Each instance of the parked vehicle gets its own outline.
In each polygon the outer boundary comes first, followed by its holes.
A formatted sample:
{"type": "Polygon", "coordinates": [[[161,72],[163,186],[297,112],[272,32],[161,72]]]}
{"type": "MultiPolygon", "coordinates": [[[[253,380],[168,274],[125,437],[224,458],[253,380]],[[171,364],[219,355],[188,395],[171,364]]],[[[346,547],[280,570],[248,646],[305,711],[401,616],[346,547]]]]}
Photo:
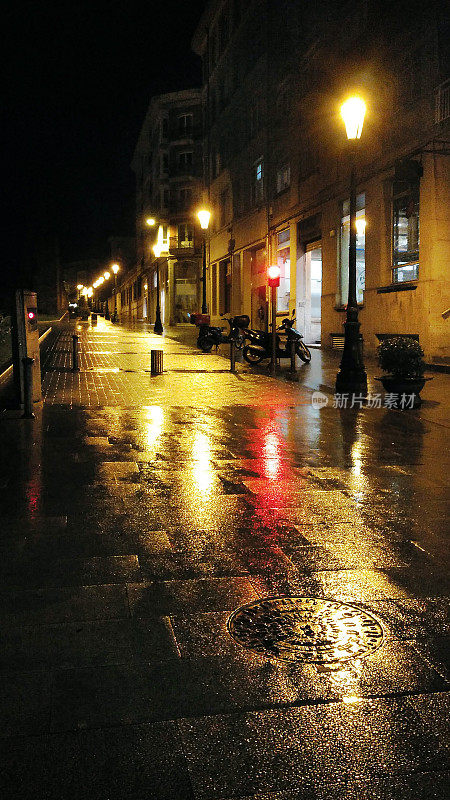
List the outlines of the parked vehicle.
{"type": "MultiPolygon", "coordinates": [[[[291,358],[291,342],[295,340],[295,352],[303,362],[309,363],[311,359],[311,354],[309,350],[302,340],[302,334],[293,327],[295,322],[295,316],[291,319],[287,318],[283,319],[281,325],[277,328],[276,347],[276,358],[291,358]]],[[[243,349],[243,356],[247,363],[254,365],[258,364],[267,359],[270,359],[272,354],[272,333],[270,332],[255,330],[246,330],[245,335],[246,343],[243,349]]]]}
{"type": "Polygon", "coordinates": [[[246,329],[250,321],[248,315],[238,315],[238,316],[223,319],[228,322],[230,328],[228,333],[224,333],[225,328],[217,326],[212,326],[205,324],[200,324],[197,345],[203,352],[209,353],[214,345],[217,347],[221,344],[225,344],[234,341],[235,345],[238,350],[242,349],[245,339],[244,329],[246,329]]]}

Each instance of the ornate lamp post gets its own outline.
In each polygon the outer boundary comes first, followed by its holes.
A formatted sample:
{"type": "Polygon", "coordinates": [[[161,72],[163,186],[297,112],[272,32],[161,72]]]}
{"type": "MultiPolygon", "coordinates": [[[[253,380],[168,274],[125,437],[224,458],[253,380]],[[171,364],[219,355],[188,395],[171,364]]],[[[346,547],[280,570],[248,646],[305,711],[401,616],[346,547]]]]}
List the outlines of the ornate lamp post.
{"type": "Polygon", "coordinates": [[[159,259],[162,247],[159,239],[153,247],[153,251],[155,255],[156,259],[156,270],[157,284],[156,289],[157,289],[155,318],[154,331],[157,334],[161,335],[163,332],[163,327],[161,319],[160,306],[160,292],[159,269],[159,259]]]}
{"type": "MultiPolygon", "coordinates": [[[[350,183],[350,216],[348,297],[345,327],[344,349],[339,372],[336,379],[336,393],[341,394],[346,393],[367,396],[367,375],[363,364],[362,345],[360,340],[356,282],[356,189],[354,159],[352,149],[352,161],[350,183]]],[[[347,137],[353,145],[360,138],[362,130],[366,108],[364,101],[360,97],[352,96],[341,106],[341,113],[346,127],[347,137]]]]}
{"type": "Polygon", "coordinates": [[[120,268],[119,264],[115,263],[111,265],[111,269],[114,275],[114,309],[112,319],[111,321],[115,323],[117,322],[117,273],[119,272],[120,268]]]}
{"type": "Polygon", "coordinates": [[[201,227],[204,232],[203,239],[203,257],[202,280],[202,309],[201,307],[202,314],[207,314],[206,285],[206,236],[211,214],[207,209],[201,209],[197,214],[201,227]]]}

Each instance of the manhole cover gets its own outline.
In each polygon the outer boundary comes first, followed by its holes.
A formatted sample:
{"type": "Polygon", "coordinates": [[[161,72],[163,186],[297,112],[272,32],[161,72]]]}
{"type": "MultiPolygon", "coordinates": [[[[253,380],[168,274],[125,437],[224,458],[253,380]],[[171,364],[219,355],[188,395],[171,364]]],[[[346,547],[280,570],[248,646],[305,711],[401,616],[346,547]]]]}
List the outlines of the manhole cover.
{"type": "Polygon", "coordinates": [[[328,663],[345,661],[366,656],[373,652],[382,644],[383,630],[379,622],[368,613],[352,605],[324,599],[307,597],[268,597],[238,608],[228,620],[228,630],[232,637],[244,647],[258,654],[283,660],[316,663],[328,663]]]}

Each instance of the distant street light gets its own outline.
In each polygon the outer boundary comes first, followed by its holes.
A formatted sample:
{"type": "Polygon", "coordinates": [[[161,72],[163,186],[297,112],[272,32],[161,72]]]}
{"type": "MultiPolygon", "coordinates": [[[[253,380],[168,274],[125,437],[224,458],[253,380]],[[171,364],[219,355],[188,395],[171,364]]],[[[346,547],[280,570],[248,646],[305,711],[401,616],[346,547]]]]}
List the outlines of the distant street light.
{"type": "Polygon", "coordinates": [[[356,210],[356,188],[353,144],[361,137],[366,107],[365,103],[360,97],[354,96],[346,100],[341,107],[341,115],[344,121],[348,140],[352,143],[352,158],[350,182],[350,220],[349,243],[349,266],[348,297],[345,328],[344,349],[339,372],[336,379],[336,393],[341,394],[346,393],[367,396],[367,376],[363,362],[362,346],[359,329],[356,277],[356,239],[357,233],[356,210]]]}
{"type": "Polygon", "coordinates": [[[154,329],[154,333],[161,335],[163,332],[163,327],[161,319],[160,306],[160,291],[159,268],[159,259],[162,249],[162,245],[161,240],[159,237],[157,243],[153,246],[153,250],[156,260],[156,272],[157,282],[156,307],[154,329]]]}
{"type": "Polygon", "coordinates": [[[145,220],[145,221],[148,226],[151,227],[155,226],[156,222],[156,221],[154,218],[150,217],[145,220]]]}
{"type": "Polygon", "coordinates": [[[107,271],[105,271],[103,275],[104,279],[107,280],[110,278],[110,273],[107,271]]]}
{"type": "Polygon", "coordinates": [[[207,314],[206,285],[206,236],[211,214],[207,209],[200,209],[197,214],[201,227],[204,232],[203,239],[203,256],[202,279],[202,314],[207,314]]]}
{"type": "Polygon", "coordinates": [[[111,321],[114,323],[117,321],[117,274],[120,268],[116,262],[111,265],[111,269],[114,275],[114,309],[112,319],[111,321]]]}

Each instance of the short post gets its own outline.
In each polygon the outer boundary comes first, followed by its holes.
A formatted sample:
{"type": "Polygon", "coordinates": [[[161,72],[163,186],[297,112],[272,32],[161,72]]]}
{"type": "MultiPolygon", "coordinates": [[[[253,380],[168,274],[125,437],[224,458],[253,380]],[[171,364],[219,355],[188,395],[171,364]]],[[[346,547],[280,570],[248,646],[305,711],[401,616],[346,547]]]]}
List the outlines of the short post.
{"type": "Polygon", "coordinates": [[[78,345],[79,339],[78,335],[74,334],[72,337],[72,371],[79,371],[78,345]]]}
{"type": "Polygon", "coordinates": [[[235,342],[233,338],[230,341],[230,372],[235,372],[235,363],[236,359],[235,342]]]}
{"type": "Polygon", "coordinates": [[[293,338],[291,338],[290,343],[290,356],[291,362],[290,371],[294,376],[296,373],[296,340],[293,338]]]}
{"type": "Polygon", "coordinates": [[[151,376],[163,374],[163,350],[151,350],[151,376]]]}
{"type": "Polygon", "coordinates": [[[33,412],[33,376],[32,371],[34,362],[34,358],[26,357],[22,358],[24,379],[24,412],[21,418],[33,418],[36,416],[33,412]]]}

